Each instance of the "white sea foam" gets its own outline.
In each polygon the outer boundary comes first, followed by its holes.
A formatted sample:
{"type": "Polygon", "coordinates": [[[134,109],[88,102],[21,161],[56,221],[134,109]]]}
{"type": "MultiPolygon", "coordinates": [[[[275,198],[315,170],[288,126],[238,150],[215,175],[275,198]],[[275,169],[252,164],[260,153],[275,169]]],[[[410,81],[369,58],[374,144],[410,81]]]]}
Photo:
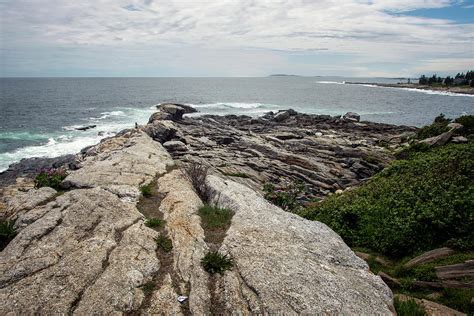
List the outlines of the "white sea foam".
{"type": "Polygon", "coordinates": [[[149,117],[157,108],[125,108],[115,111],[101,113],[103,118],[98,120],[98,118],[91,118],[89,122],[79,125],[63,126],[63,131],[59,131],[55,134],[32,134],[25,132],[15,134],[13,133],[4,133],[0,134],[0,138],[23,139],[44,140],[42,144],[23,147],[6,153],[0,153],[0,172],[6,170],[10,164],[17,162],[24,158],[41,157],[56,157],[61,155],[77,153],[85,147],[96,144],[103,138],[112,136],[117,132],[127,128],[132,128],[135,122],[143,123],[147,121],[149,117]],[[75,129],[78,127],[86,126],[88,125],[98,125],[94,128],[86,131],[79,131],[75,129]]]}
{"type": "Polygon", "coordinates": [[[452,96],[455,97],[474,97],[474,95],[470,94],[455,93],[447,91],[432,90],[418,89],[414,88],[396,87],[391,87],[381,86],[373,84],[362,84],[362,86],[378,88],[393,89],[403,90],[407,91],[416,92],[432,95],[452,96]]]}
{"type": "Polygon", "coordinates": [[[346,83],[344,82],[328,81],[316,81],[316,83],[325,84],[336,84],[341,85],[346,83]]]}

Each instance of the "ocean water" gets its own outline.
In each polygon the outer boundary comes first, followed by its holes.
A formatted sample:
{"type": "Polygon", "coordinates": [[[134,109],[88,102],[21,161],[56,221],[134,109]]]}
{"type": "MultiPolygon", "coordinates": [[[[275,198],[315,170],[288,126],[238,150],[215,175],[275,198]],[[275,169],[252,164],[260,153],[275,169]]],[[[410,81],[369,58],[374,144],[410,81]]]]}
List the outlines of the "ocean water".
{"type": "Polygon", "coordinates": [[[156,109],[155,105],[164,102],[177,102],[195,106],[203,114],[243,114],[257,116],[269,111],[291,108],[307,113],[338,115],[349,111],[358,112],[364,120],[418,126],[430,123],[436,115],[443,113],[450,117],[474,113],[474,97],[409,89],[383,88],[370,85],[347,85],[343,81],[351,81],[396,83],[396,79],[321,77],[303,77],[279,76],[263,78],[34,78],[0,78],[0,171],[5,170],[10,164],[29,157],[50,157],[77,152],[125,128],[133,127],[136,122],[143,124],[156,109]],[[97,127],[86,131],[79,131],[74,129],[85,125],[97,125],[97,127]]]}

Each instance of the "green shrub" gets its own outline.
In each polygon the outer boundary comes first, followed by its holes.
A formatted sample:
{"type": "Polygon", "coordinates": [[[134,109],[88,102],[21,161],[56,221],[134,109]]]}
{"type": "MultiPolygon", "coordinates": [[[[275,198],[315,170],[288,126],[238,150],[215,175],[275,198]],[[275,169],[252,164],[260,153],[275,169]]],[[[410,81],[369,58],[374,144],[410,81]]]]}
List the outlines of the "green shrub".
{"type": "Polygon", "coordinates": [[[214,207],[209,205],[206,205],[200,208],[198,212],[201,218],[203,228],[206,230],[208,229],[225,228],[230,226],[231,220],[234,214],[231,210],[223,208],[214,207]]]}
{"type": "Polygon", "coordinates": [[[442,291],[443,296],[439,300],[441,304],[444,304],[452,308],[460,311],[465,313],[469,315],[474,315],[474,300],[473,302],[474,294],[474,289],[447,289],[447,288],[442,291]]]}
{"type": "Polygon", "coordinates": [[[250,176],[249,175],[245,173],[239,172],[232,173],[222,172],[224,175],[234,177],[246,178],[250,178],[250,176]]]}
{"type": "Polygon", "coordinates": [[[35,188],[48,187],[50,187],[57,190],[61,190],[61,183],[68,175],[65,169],[47,169],[47,170],[43,170],[41,171],[36,175],[34,183],[35,183],[35,188]]]}
{"type": "Polygon", "coordinates": [[[301,211],[301,215],[309,219],[322,221],[331,227],[351,246],[364,247],[391,256],[401,257],[420,251],[429,250],[444,245],[449,245],[463,249],[472,249],[474,245],[474,177],[474,145],[469,144],[454,144],[435,148],[423,153],[414,153],[408,160],[396,161],[389,167],[358,188],[339,195],[331,196],[315,206],[301,211]]]}
{"type": "Polygon", "coordinates": [[[466,136],[473,134],[474,134],[474,115],[464,115],[466,116],[462,116],[456,119],[455,122],[463,125],[463,130],[459,133],[466,136]]]}
{"type": "Polygon", "coordinates": [[[421,128],[417,131],[417,138],[420,139],[424,139],[436,136],[441,134],[449,130],[450,129],[446,126],[450,123],[451,119],[449,119],[445,118],[444,114],[441,114],[435,118],[434,122],[430,125],[425,126],[421,128]]]}
{"type": "Polygon", "coordinates": [[[169,252],[171,251],[173,247],[171,239],[163,235],[161,235],[154,239],[159,249],[165,252],[169,252]]]}
{"type": "Polygon", "coordinates": [[[416,153],[429,151],[432,147],[428,144],[423,142],[417,143],[419,142],[412,142],[409,147],[406,147],[394,154],[397,159],[407,159],[411,156],[416,153]]]}
{"type": "Polygon", "coordinates": [[[427,315],[423,308],[418,305],[415,301],[411,299],[406,301],[401,300],[396,297],[394,300],[394,306],[396,311],[399,316],[423,316],[427,315]]]}
{"type": "Polygon", "coordinates": [[[151,294],[154,290],[156,288],[156,284],[152,281],[151,281],[142,285],[141,288],[145,295],[151,294]]]}
{"type": "Polygon", "coordinates": [[[159,227],[161,227],[164,223],[166,221],[156,218],[150,218],[145,221],[145,226],[152,228],[159,227]]]}
{"type": "Polygon", "coordinates": [[[298,198],[304,196],[306,192],[305,184],[299,183],[289,183],[286,187],[280,188],[276,188],[274,184],[269,183],[264,185],[263,190],[265,199],[287,211],[294,212],[301,207],[301,205],[298,200],[298,198]]]}
{"type": "Polygon", "coordinates": [[[201,259],[201,263],[203,267],[208,273],[213,274],[218,273],[222,275],[226,270],[231,270],[233,266],[233,260],[226,255],[223,255],[216,251],[211,251],[206,254],[204,258],[201,259]]]}
{"type": "Polygon", "coordinates": [[[4,249],[8,244],[16,235],[16,231],[14,227],[14,222],[12,221],[7,220],[3,220],[1,221],[0,222],[0,251],[4,249]]]}
{"type": "Polygon", "coordinates": [[[140,191],[144,197],[151,197],[152,195],[152,186],[151,184],[147,184],[147,185],[140,186],[140,191]]]}

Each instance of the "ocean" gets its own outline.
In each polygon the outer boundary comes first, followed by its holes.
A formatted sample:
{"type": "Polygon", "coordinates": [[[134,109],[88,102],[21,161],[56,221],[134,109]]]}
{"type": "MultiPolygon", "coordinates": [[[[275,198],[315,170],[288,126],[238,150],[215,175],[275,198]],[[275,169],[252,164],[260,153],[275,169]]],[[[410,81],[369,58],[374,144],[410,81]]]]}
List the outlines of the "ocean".
{"type": "Polygon", "coordinates": [[[350,111],[360,113],[362,120],[417,126],[428,124],[441,112],[450,117],[474,113],[474,96],[466,96],[440,92],[378,87],[370,85],[348,85],[344,81],[357,81],[371,83],[397,83],[397,79],[322,77],[275,76],[262,78],[0,78],[0,171],[6,170],[10,164],[25,158],[36,157],[53,157],[65,154],[76,153],[85,147],[99,142],[102,138],[110,136],[123,129],[133,127],[135,123],[144,124],[155,110],[157,104],[165,102],[185,103],[196,107],[200,112],[192,115],[213,114],[242,114],[257,116],[269,111],[290,108],[307,113],[338,115],[350,111]],[[84,131],[79,131],[75,128],[94,124],[97,127],[84,131]]]}

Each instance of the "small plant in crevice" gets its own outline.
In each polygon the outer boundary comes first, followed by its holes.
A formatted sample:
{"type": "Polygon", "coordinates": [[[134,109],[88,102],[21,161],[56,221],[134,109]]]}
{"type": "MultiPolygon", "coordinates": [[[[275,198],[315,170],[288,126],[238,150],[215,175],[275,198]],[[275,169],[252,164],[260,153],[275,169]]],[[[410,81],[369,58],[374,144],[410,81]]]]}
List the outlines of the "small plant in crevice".
{"type": "Polygon", "coordinates": [[[163,225],[165,222],[165,221],[158,218],[150,218],[145,221],[145,226],[152,228],[155,228],[163,226],[163,225]]]}
{"type": "Polygon", "coordinates": [[[213,229],[224,228],[230,226],[231,221],[234,214],[234,212],[228,209],[224,208],[215,207],[209,205],[205,205],[200,208],[198,212],[201,218],[203,228],[206,230],[209,229],[213,229]]]}
{"type": "Polygon", "coordinates": [[[7,220],[4,220],[0,221],[0,250],[1,252],[16,235],[17,233],[14,227],[14,222],[12,221],[7,220]]]}
{"type": "Polygon", "coordinates": [[[409,300],[403,301],[395,297],[394,302],[394,306],[396,311],[398,315],[403,316],[422,316],[427,315],[424,309],[418,305],[415,301],[411,299],[409,300]]]}
{"type": "Polygon", "coordinates": [[[140,191],[144,197],[151,197],[152,195],[152,185],[150,184],[146,184],[148,185],[144,185],[140,186],[140,191]]]}
{"type": "Polygon", "coordinates": [[[53,169],[44,169],[39,172],[36,176],[34,182],[36,190],[42,187],[50,187],[57,190],[61,190],[61,182],[66,178],[68,174],[65,169],[61,168],[53,169]]]}
{"type": "Polygon", "coordinates": [[[265,199],[276,205],[280,207],[285,211],[294,212],[298,210],[301,206],[299,199],[303,198],[307,194],[305,184],[292,182],[287,184],[283,187],[277,188],[274,184],[268,183],[264,185],[263,190],[265,199]]]}
{"type": "Polygon", "coordinates": [[[205,271],[211,274],[218,273],[222,275],[225,271],[232,269],[234,265],[233,260],[226,253],[225,255],[221,254],[217,251],[211,251],[206,254],[204,258],[201,259],[201,263],[205,271]]]}
{"type": "Polygon", "coordinates": [[[153,292],[156,287],[156,284],[152,281],[151,281],[142,285],[141,288],[145,295],[150,294],[153,292]]]}
{"type": "Polygon", "coordinates": [[[159,249],[165,252],[169,252],[171,251],[173,247],[171,239],[163,235],[161,235],[154,239],[159,249]]]}
{"type": "Polygon", "coordinates": [[[206,178],[208,173],[209,167],[202,164],[192,162],[188,164],[183,167],[183,173],[186,178],[190,181],[195,191],[201,199],[201,200],[205,202],[209,202],[212,198],[213,193],[211,189],[206,182],[206,178]]]}

